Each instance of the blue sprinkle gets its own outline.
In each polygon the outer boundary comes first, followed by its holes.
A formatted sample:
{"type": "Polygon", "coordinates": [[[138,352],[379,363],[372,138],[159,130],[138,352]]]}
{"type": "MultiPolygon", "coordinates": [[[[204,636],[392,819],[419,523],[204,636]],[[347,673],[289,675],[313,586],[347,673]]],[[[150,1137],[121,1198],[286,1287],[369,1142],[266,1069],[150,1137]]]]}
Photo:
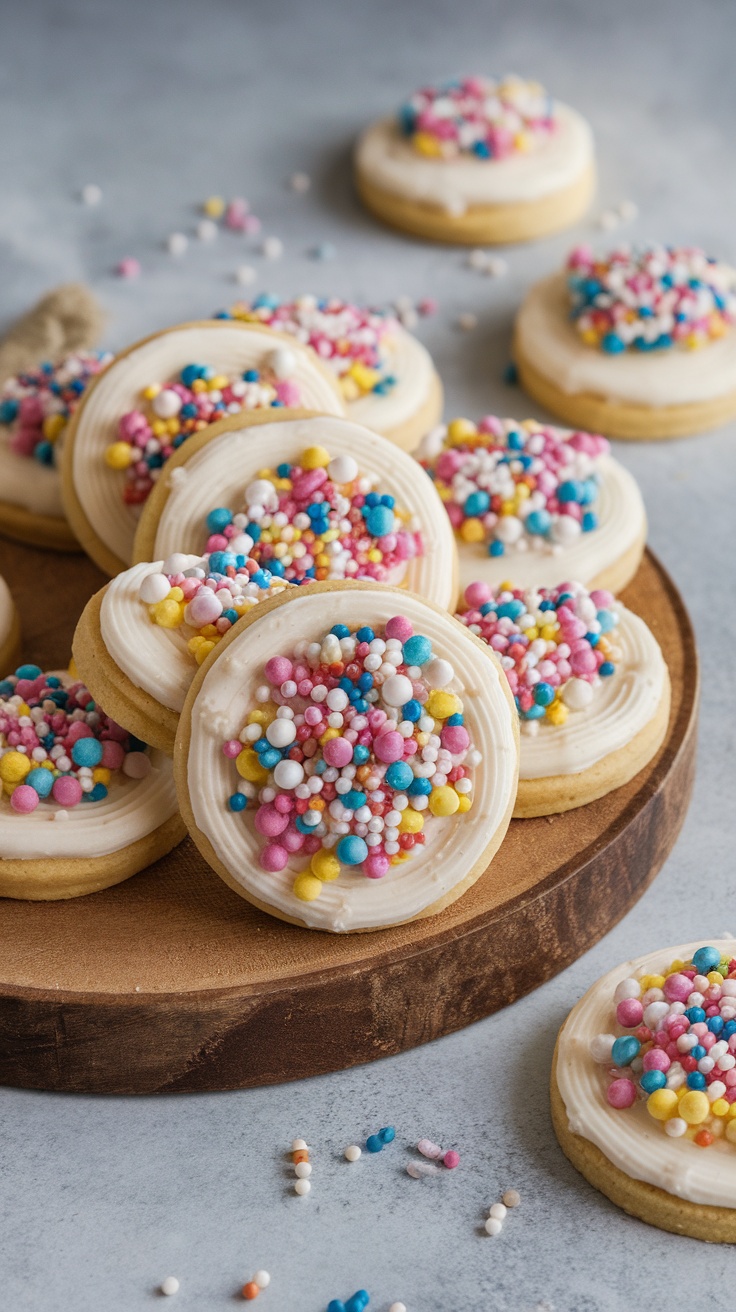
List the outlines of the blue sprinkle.
{"type": "Polygon", "coordinates": [[[488,547],[488,554],[492,557],[499,557],[503,555],[505,551],[505,548],[503,543],[497,540],[493,540],[488,547]]]}
{"type": "Polygon", "coordinates": [[[240,812],[247,808],[247,798],[243,793],[236,792],[229,797],[227,805],[232,812],[240,812]]]}

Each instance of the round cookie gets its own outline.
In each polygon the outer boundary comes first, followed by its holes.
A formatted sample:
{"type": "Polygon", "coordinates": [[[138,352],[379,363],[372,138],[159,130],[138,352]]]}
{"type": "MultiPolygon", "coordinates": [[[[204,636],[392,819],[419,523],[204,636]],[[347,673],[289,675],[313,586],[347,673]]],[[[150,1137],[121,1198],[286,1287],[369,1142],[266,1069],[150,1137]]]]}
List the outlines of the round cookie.
{"type": "Polygon", "coordinates": [[[699,249],[652,246],[639,251],[624,245],[597,259],[588,247],[578,247],[571,253],[565,270],[533,285],[516,318],[513,353],[522,387],[538,403],[568,424],[600,431],[612,437],[635,440],[665,439],[688,435],[719,426],[736,415],[736,271],[709,259],[699,249]]]}
{"type": "Polygon", "coordinates": [[[577,582],[539,589],[501,588],[493,590],[480,581],[467,587],[462,623],[495,650],[506,673],[521,721],[520,775],[514,817],[525,818],[563,812],[596,800],[631,780],[656,755],[667,730],[671,696],[669,674],[659,646],[644,621],[603,590],[588,591],[577,582]]]}
{"type": "Polygon", "coordinates": [[[429,434],[418,452],[420,461],[434,481],[453,525],[458,551],[461,588],[478,579],[495,588],[508,579],[522,587],[553,586],[562,578],[576,578],[591,587],[620,592],[637,571],[645,544],[647,528],[645,509],[639,488],[631,474],[611,456],[607,440],[591,433],[562,430],[531,420],[520,422],[488,415],[477,423],[459,418],[429,434]]]}
{"type": "Polygon", "coordinates": [[[306,294],[290,302],[273,295],[262,295],[250,302],[240,302],[217,317],[260,323],[291,335],[312,348],[338,379],[349,417],[408,451],[412,451],[441,418],[443,401],[442,386],[426,348],[390,314],[358,306],[337,298],[319,298],[306,294]]]}
{"type": "Polygon", "coordinates": [[[518,766],[518,724],[509,690],[496,658],[447,613],[409,593],[365,583],[321,584],[287,591],[253,609],[206,659],[188,694],[176,737],[175,772],[180,805],[190,833],[211,866],[238,894],[277,917],[308,928],[342,932],[379,929],[436,913],[460,896],[486,869],[506,831],[514,801],[518,766]],[[483,699],[471,695],[482,685],[483,699]]]}
{"type": "Polygon", "coordinates": [[[7,584],[0,574],[0,672],[14,668],[18,661],[20,653],[21,634],[19,616],[7,584]]]}
{"type": "Polygon", "coordinates": [[[552,1067],[551,1096],[553,1125],[563,1151],[579,1172],[619,1207],[658,1228],[712,1242],[736,1243],[736,1173],[733,1169],[736,1132],[736,940],[730,938],[657,951],[628,962],[603,976],[574,1007],[559,1034],[552,1067]]]}
{"type": "Polygon", "coordinates": [[[172,452],[197,431],[228,413],[259,409],[271,416],[279,406],[294,406],[335,414],[344,414],[344,405],[335,380],[310,350],[293,340],[258,325],[214,320],[178,325],[140,341],[120,354],[86,394],[69,427],[62,457],[62,491],[67,518],[86,552],[111,576],[130,565],[136,526],[140,510],[172,452]]]}
{"type": "Polygon", "coordinates": [[[99,710],[85,686],[68,674],[43,674],[37,666],[22,665],[0,685],[0,896],[38,900],[58,900],[97,891],[127,879],[171,850],[186,834],[178,810],[170,760],[149,749],[99,710]]]}
{"type": "Polygon", "coordinates": [[[175,552],[229,551],[245,553],[288,580],[366,577],[382,584],[400,584],[448,609],[453,609],[457,593],[457,563],[452,531],[432,484],[419,473],[415,460],[387,440],[347,420],[292,413],[268,422],[266,443],[259,427],[264,416],[251,413],[229,418],[193,437],[172,459],[166,476],[160,480],[143,511],[135,541],[136,562],[169,558],[175,552]],[[311,556],[309,547],[321,543],[320,555],[311,556]]]}
{"type": "Polygon", "coordinates": [[[508,243],[535,239],[572,225],[588,210],[595,184],[594,150],[591,129],[580,113],[550,98],[539,84],[512,77],[498,80],[474,77],[420,90],[403,106],[396,117],[375,122],[361,135],[355,150],[355,176],[358,193],[368,209],[389,225],[416,236],[449,243],[480,244],[508,243]]]}
{"type": "Polygon", "coordinates": [[[4,535],[37,547],[78,552],[79,545],[65,517],[61,491],[60,458],[69,419],[77,407],[88,384],[113,358],[108,352],[78,352],[66,356],[56,365],[46,364],[8,377],[0,390],[0,530],[4,535]]]}

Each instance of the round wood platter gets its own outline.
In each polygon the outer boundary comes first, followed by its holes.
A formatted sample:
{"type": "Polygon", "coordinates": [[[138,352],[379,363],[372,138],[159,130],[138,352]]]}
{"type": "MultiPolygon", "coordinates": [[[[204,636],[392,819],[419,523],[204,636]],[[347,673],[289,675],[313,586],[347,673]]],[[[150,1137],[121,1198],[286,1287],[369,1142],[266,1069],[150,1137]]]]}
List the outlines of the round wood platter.
{"type": "MultiPolygon", "coordinates": [[[[648,552],[634,582],[622,594],[626,604],[646,618],[664,649],[672,681],[671,717],[666,740],[653,762],[627,785],[587,807],[555,817],[514,821],[492,865],[467,894],[436,917],[377,933],[337,936],[295,928],[253,909],[211,872],[189,839],[154,867],[109,890],[67,902],[0,901],[0,1084],[68,1091],[124,1093],[228,1089],[269,1084],[327,1072],[394,1054],[461,1028],[513,1002],[526,988],[523,968],[534,944],[537,984],[548,979],[579,957],[627,912],[654,878],[675,842],[690,799],[694,774],[698,681],[695,641],[684,603],[660,563],[648,552]]],[[[24,657],[49,669],[66,664],[76,618],[89,595],[105,581],[84,556],[55,556],[0,542],[0,571],[10,580],[42,580],[34,603],[16,589],[25,638],[24,657]]]]}

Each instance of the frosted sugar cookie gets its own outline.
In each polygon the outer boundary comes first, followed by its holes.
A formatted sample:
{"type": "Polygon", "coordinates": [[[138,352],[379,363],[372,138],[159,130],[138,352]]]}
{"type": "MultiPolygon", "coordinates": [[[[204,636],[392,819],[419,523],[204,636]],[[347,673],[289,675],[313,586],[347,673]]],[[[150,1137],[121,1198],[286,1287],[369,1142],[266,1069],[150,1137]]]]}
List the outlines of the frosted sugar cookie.
{"type": "Polygon", "coordinates": [[[88,384],[113,358],[108,352],[78,352],[67,356],[56,364],[46,363],[7,378],[0,389],[0,533],[31,545],[71,551],[80,548],[65,516],[61,491],[60,458],[68,423],[88,384]]]}
{"type": "Polygon", "coordinates": [[[376,929],[434,914],[464,893],[487,868],[506,831],[514,801],[518,768],[518,723],[507,683],[493,653],[447,613],[411,594],[369,583],[318,584],[289,591],[254,608],[209,656],[195,678],[182,712],[175,748],[175,771],[180,804],[190,832],[209,864],[241,896],[282,919],[310,928],[341,932],[376,929]]]}
{"type": "Polygon", "coordinates": [[[660,950],[626,963],[602,977],[574,1007],[559,1034],[552,1071],[551,1090],[553,1124],[562,1149],[575,1167],[598,1189],[625,1211],[659,1228],[711,1242],[736,1243],[736,940],[730,938],[660,950]]]}
{"type": "Polygon", "coordinates": [[[227,414],[262,409],[273,415],[279,407],[295,407],[341,415],[345,409],[336,381],[308,348],[260,325],[222,321],[206,321],[175,326],[142,341],[121,352],[86,395],[69,427],[63,455],[63,497],[68,520],[88,554],[111,576],[130,564],[136,525],[141,508],[170,456],[193,434],[227,414]]]}
{"type": "Polygon", "coordinates": [[[632,779],[656,754],[667,730],[670,704],[670,679],[659,645],[644,621],[600,588],[589,592],[578,583],[526,590],[507,587],[492,590],[485,582],[475,582],[466,589],[462,622],[497,652],[514,696],[521,723],[520,779],[514,815],[521,818],[565,811],[597,799],[632,779]]]}
{"type": "Polygon", "coordinates": [[[410,452],[442,416],[442,386],[426,348],[389,313],[365,308],[337,298],[319,298],[306,294],[290,302],[271,295],[262,295],[250,302],[240,302],[219,317],[261,323],[290,335],[312,348],[338,380],[351,419],[384,436],[410,452]]]}
{"type": "Polygon", "coordinates": [[[160,753],[150,750],[102,712],[81,682],[66,674],[44,674],[36,665],[23,665],[0,684],[0,896],[44,900],[67,898],[99,890],[128,878],[172,849],[185,834],[178,811],[170,761],[160,753]]]}
{"type": "Polygon", "coordinates": [[[264,442],[261,414],[232,416],[193,438],[174,456],[143,511],[134,547],[137,562],[170,558],[174,552],[211,552],[210,565],[221,573],[236,566],[239,557],[247,557],[291,583],[362,578],[393,585],[400,584],[446,608],[453,608],[456,595],[456,555],[451,527],[430,480],[423,477],[412,457],[390,442],[350,421],[327,417],[290,417],[269,421],[264,442]]]}
{"type": "Polygon", "coordinates": [[[538,238],[571,225],[588,209],[595,183],[593,139],[589,125],[575,110],[550,98],[540,84],[509,75],[500,80],[475,76],[421,89],[402,106],[397,116],[376,122],[358,140],[355,155],[356,184],[364,205],[385,222],[417,236],[450,243],[507,243],[538,238]]]}
{"type": "Polygon", "coordinates": [[[720,425],[736,414],[736,271],[691,247],[651,246],[636,250],[622,244],[603,257],[596,257],[587,245],[573,250],[564,271],[534,284],[518,312],[515,329],[514,354],[521,384],[533,399],[569,424],[599,430],[616,438],[645,440],[683,436],[720,425]]]}
{"type": "Polygon", "coordinates": [[[647,526],[643,500],[634,478],[610,454],[608,442],[599,435],[558,429],[529,419],[523,422],[487,415],[476,424],[466,419],[457,419],[430,434],[420,448],[419,457],[441,496],[457,538],[461,586],[480,579],[494,587],[509,578],[521,586],[554,586],[562,577],[579,579],[590,586],[619,591],[631,580],[639,565],[645,543],[647,526]]]}
{"type": "Polygon", "coordinates": [[[20,624],[18,614],[7,584],[2,576],[0,576],[0,670],[11,668],[17,663],[20,650],[20,624]]]}

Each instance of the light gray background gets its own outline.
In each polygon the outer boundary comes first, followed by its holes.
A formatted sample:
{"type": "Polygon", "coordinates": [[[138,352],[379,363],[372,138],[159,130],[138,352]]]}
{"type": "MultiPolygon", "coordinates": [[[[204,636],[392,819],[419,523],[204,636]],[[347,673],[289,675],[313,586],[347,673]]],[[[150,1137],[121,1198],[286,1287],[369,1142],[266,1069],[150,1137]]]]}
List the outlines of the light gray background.
{"type": "MultiPolygon", "coordinates": [[[[548,1118],[547,1078],[555,1034],[571,1005],[597,976],[629,955],[733,928],[733,656],[736,628],[732,581],[736,461],[731,430],[663,446],[620,446],[616,453],[640,480],[650,514],[651,538],[685,595],[700,636],[703,674],[701,749],[695,798],[681,838],[659,879],[622,925],[562,976],[508,1011],[455,1036],[383,1063],[285,1087],[243,1093],[125,1100],[0,1091],[0,1301],[7,1311],[134,1312],[156,1305],[156,1283],[172,1272],[182,1281],[173,1309],[227,1309],[242,1282],[263,1265],[273,1274],[262,1312],[315,1312],[364,1285],[377,1312],[400,1297],[411,1312],[527,1312],[545,1302],[562,1312],[621,1312],[662,1303],[699,1312],[734,1273],[734,1253],[649,1229],[619,1212],[575,1174],[557,1147],[548,1118]],[[462,1151],[461,1167],[437,1181],[412,1182],[404,1173],[408,1145],[427,1134],[462,1151]],[[293,1197],[280,1154],[296,1134],[314,1144],[313,1193],[307,1201],[293,1197]],[[398,1127],[394,1147],[352,1167],[340,1160],[343,1147],[388,1122],[398,1127]],[[484,1210],[510,1184],[524,1197],[496,1241],[479,1232],[484,1210]]],[[[470,71],[527,71],[588,115],[596,134],[602,171],[595,211],[631,197],[642,212],[625,236],[695,242],[732,261],[736,255],[734,9],[729,0],[521,3],[258,0],[251,4],[73,0],[22,5],[3,0],[0,64],[0,308],[8,319],[53,283],[74,276],[90,281],[110,311],[110,348],[179,319],[204,315],[235,297],[234,268],[251,260],[261,267],[259,290],[334,292],[379,302],[401,294],[438,296],[440,313],[421,327],[447,388],[448,414],[529,413],[522,394],[501,384],[514,308],[527,284],[559,263],[573,239],[609,240],[592,221],[552,241],[508,251],[509,276],[494,283],[465,268],[462,252],[412,243],[374,225],[356,206],[349,179],[349,143],[362,124],[392,108],[422,81],[470,71]],[[194,227],[197,203],[213,192],[245,196],[286,249],[280,262],[262,261],[245,238],[223,234],[213,247],[196,242],[178,263],[161,246],[169,231],[194,227]],[[125,284],[110,274],[116,260],[131,253],[143,262],[142,280],[125,284]],[[81,207],[77,192],[87,181],[100,184],[105,198],[98,210],[81,207]],[[314,178],[309,196],[294,196],[285,182],[297,168],[314,178]],[[336,247],[335,260],[317,265],[306,252],[324,240],[336,247]],[[479,314],[478,329],[466,336],[452,324],[462,310],[479,314]]]]}

